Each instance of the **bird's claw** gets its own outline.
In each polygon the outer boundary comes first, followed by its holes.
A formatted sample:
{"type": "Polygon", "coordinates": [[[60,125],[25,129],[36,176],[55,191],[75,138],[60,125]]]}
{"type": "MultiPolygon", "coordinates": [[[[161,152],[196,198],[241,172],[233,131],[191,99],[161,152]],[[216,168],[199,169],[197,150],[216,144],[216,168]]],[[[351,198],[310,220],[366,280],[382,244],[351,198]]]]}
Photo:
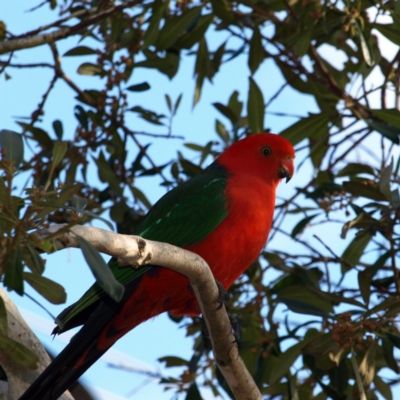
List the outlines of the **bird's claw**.
{"type": "MultiPolygon", "coordinates": [[[[238,344],[240,338],[239,325],[237,318],[229,314],[227,314],[231,325],[233,335],[235,339],[232,343],[234,343],[238,344]]],[[[209,332],[206,325],[205,324],[202,330],[202,334],[207,338],[209,338],[209,332]]]]}
{"type": "Polygon", "coordinates": [[[233,334],[233,335],[235,339],[232,343],[238,343],[240,338],[239,325],[237,318],[233,316],[230,314],[228,314],[228,317],[232,328],[233,334]]]}
{"type": "Polygon", "coordinates": [[[216,280],[216,282],[218,289],[219,293],[217,299],[217,301],[219,304],[217,308],[214,310],[220,310],[224,304],[227,299],[228,296],[227,291],[224,287],[220,281],[216,280]]]}

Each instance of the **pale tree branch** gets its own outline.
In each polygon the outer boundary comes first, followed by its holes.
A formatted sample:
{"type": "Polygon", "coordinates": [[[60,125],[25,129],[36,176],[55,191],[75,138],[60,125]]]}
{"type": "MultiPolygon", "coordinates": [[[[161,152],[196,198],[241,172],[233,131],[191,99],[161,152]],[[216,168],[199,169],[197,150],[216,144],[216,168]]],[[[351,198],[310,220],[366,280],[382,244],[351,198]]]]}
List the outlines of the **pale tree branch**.
{"type": "Polygon", "coordinates": [[[206,262],[196,254],[169,244],[147,240],[137,236],[121,235],[98,228],[83,226],[74,226],[67,232],[66,225],[61,224],[39,231],[41,237],[51,238],[54,242],[56,248],[79,247],[76,237],[77,235],[87,240],[101,252],[116,257],[121,265],[131,264],[135,269],[145,265],[157,265],[171,269],[188,277],[205,319],[213,348],[215,360],[236,399],[241,400],[261,400],[262,396],[256,384],[241,359],[229,319],[224,306],[220,307],[219,299],[219,291],[212,273],[206,262]]]}
{"type": "MultiPolygon", "coordinates": [[[[37,337],[31,330],[22,317],[17,308],[6,293],[4,289],[0,288],[0,295],[4,302],[7,312],[8,329],[7,334],[8,338],[16,341],[28,348],[36,354],[38,358],[37,368],[34,370],[23,367],[4,352],[0,350],[0,364],[7,377],[8,384],[7,393],[3,392],[0,395],[0,400],[17,400],[25,391],[29,386],[43,371],[51,361],[49,356],[37,337]]],[[[68,391],[59,399],[64,400],[74,400],[68,391]]]]}

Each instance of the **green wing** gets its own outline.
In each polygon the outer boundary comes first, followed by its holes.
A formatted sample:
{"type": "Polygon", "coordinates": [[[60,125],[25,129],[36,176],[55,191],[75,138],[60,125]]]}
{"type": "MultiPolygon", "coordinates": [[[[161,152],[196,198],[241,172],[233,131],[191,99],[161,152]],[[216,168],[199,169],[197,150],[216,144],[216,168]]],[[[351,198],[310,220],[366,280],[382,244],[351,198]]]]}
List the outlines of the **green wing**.
{"type": "MultiPolygon", "coordinates": [[[[181,247],[193,245],[201,241],[213,231],[227,216],[225,190],[228,178],[228,174],[225,169],[214,162],[201,174],[187,181],[166,194],[151,208],[146,217],[135,233],[144,238],[169,243],[181,247]]],[[[60,314],[56,320],[59,326],[57,333],[67,330],[84,322],[87,313],[91,313],[94,306],[106,293],[95,283],[82,297],[78,302],[69,307],[60,314]]],[[[152,267],[146,267],[135,269],[130,266],[122,267],[118,266],[115,258],[111,258],[108,264],[116,279],[124,285],[137,278],[152,267]]]]}

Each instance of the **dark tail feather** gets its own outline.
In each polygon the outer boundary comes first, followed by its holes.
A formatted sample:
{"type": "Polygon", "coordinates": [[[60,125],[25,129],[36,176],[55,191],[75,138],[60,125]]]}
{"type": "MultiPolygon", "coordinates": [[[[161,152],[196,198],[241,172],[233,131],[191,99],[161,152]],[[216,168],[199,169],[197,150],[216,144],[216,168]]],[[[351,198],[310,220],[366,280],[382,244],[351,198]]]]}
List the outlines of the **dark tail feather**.
{"type": "Polygon", "coordinates": [[[109,349],[96,349],[96,341],[101,331],[103,330],[115,314],[115,303],[105,301],[99,304],[95,311],[87,322],[64,349],[26,391],[19,400],[56,400],[96,361],[109,349]],[[82,365],[74,368],[77,363],[86,352],[87,356],[82,365]]]}

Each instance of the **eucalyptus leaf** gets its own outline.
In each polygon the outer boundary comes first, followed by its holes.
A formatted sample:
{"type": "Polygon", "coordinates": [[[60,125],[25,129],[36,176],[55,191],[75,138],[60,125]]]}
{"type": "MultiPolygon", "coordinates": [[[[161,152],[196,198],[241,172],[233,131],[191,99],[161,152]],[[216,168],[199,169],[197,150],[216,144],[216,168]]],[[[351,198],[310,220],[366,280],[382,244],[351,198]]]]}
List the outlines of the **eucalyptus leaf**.
{"type": "Polygon", "coordinates": [[[102,75],[105,73],[104,72],[101,67],[95,64],[91,63],[85,62],[78,67],[77,72],[78,74],[83,75],[93,76],[98,75],[102,75]]]}
{"type": "Polygon", "coordinates": [[[64,57],[73,56],[93,55],[97,54],[96,53],[96,51],[91,48],[87,46],[78,46],[69,50],[63,55],[64,57]]]}
{"type": "Polygon", "coordinates": [[[98,250],[90,243],[85,239],[77,235],[77,240],[85,259],[93,273],[99,286],[111,297],[114,301],[119,302],[122,298],[125,289],[123,285],[116,280],[109,267],[101,256],[98,250]]]}
{"type": "Polygon", "coordinates": [[[4,158],[12,162],[15,168],[17,169],[23,160],[24,150],[23,140],[21,135],[13,131],[9,130],[0,130],[0,147],[4,152],[4,158]]]}
{"type": "Polygon", "coordinates": [[[249,81],[249,91],[247,108],[249,125],[252,133],[259,133],[264,131],[264,115],[265,105],[263,96],[261,91],[259,87],[255,81],[250,76],[249,81]]]}
{"type": "Polygon", "coordinates": [[[148,82],[141,82],[143,83],[132,85],[130,86],[125,89],[126,90],[134,92],[140,92],[145,91],[150,89],[150,84],[149,86],[148,82]]]}
{"type": "Polygon", "coordinates": [[[261,63],[264,59],[264,49],[262,43],[262,39],[259,28],[260,27],[256,26],[253,31],[253,35],[250,41],[250,51],[248,60],[248,64],[252,74],[256,72],[261,63]]]}
{"type": "Polygon", "coordinates": [[[54,304],[62,304],[66,302],[66,293],[63,287],[57,283],[37,273],[24,272],[23,276],[26,281],[39,293],[50,302],[54,304]]]}

